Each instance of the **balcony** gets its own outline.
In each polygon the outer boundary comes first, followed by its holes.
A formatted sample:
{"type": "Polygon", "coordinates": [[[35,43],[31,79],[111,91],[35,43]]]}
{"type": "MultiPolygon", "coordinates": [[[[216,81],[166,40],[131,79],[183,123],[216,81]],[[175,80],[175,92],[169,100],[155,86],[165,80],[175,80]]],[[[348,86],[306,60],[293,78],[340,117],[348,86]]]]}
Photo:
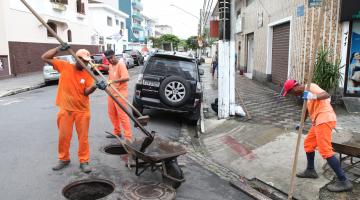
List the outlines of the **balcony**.
{"type": "Polygon", "coordinates": [[[135,11],[132,15],[133,18],[139,20],[139,21],[143,21],[144,18],[143,17],[141,14],[142,13],[136,12],[135,11]]]}
{"type": "Polygon", "coordinates": [[[138,0],[132,0],[132,4],[134,8],[139,9],[141,12],[143,10],[143,6],[141,2],[138,0]]]}
{"type": "Polygon", "coordinates": [[[132,29],[138,31],[143,31],[143,27],[141,25],[137,24],[133,24],[132,29]]]}

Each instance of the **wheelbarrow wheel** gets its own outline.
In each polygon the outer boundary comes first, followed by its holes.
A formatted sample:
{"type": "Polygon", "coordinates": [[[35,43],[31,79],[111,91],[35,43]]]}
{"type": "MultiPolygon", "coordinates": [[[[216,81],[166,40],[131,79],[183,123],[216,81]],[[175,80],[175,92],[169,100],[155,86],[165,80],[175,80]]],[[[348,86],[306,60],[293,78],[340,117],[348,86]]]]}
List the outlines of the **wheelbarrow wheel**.
{"type": "MultiPolygon", "coordinates": [[[[173,160],[167,161],[165,164],[166,170],[168,175],[174,178],[179,179],[183,179],[183,173],[181,169],[178,164],[177,160],[175,159],[173,160]]],[[[163,182],[171,186],[175,189],[177,189],[183,183],[170,179],[163,175],[163,182]]]]}

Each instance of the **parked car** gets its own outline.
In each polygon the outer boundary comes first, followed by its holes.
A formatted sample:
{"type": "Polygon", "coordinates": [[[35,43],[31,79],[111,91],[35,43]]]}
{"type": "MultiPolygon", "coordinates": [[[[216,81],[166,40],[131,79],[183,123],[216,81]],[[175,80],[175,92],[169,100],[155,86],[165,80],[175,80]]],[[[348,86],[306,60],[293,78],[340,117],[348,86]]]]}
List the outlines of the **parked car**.
{"type": "Polygon", "coordinates": [[[134,61],[134,60],[130,55],[126,53],[121,53],[123,54],[117,54],[116,56],[120,61],[120,59],[124,59],[124,61],[126,65],[127,68],[130,69],[128,68],[133,68],[135,66],[134,61]]]}
{"type": "MultiPolygon", "coordinates": [[[[108,73],[108,69],[102,66],[103,65],[109,65],[109,61],[106,58],[104,54],[95,54],[91,56],[92,61],[93,59],[94,64],[98,64],[99,65],[98,68],[103,74],[107,74],[108,73]]],[[[95,70],[94,73],[96,73],[95,70]]]]}
{"type": "MultiPolygon", "coordinates": [[[[148,61],[145,64],[142,74],[139,75],[137,83],[135,87],[135,93],[133,101],[133,105],[141,112],[145,109],[152,109],[161,110],[183,114],[192,123],[196,123],[200,117],[200,108],[203,93],[200,76],[205,72],[199,68],[195,59],[189,57],[166,54],[162,54],[156,53],[150,57],[148,61]]],[[[136,116],[136,112],[132,114],[136,116]]]]}
{"type": "MultiPolygon", "coordinates": [[[[49,84],[51,82],[58,81],[60,76],[60,73],[53,68],[53,66],[47,63],[45,63],[45,65],[43,67],[43,75],[45,84],[49,84]]],[[[75,63],[76,62],[74,57],[70,55],[66,55],[62,56],[58,56],[54,58],[67,61],[71,63],[75,63]]]]}
{"type": "Polygon", "coordinates": [[[142,65],[144,62],[144,58],[140,52],[141,51],[135,50],[124,50],[123,53],[126,53],[132,56],[134,60],[134,63],[137,65],[142,65]]]}

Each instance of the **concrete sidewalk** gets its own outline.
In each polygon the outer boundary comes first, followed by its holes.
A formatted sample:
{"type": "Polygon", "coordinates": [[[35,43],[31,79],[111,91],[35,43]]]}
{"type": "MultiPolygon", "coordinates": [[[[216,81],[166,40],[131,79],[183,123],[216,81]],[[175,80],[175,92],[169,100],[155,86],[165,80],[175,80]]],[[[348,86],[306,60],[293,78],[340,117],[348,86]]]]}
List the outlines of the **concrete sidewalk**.
{"type": "MultiPolygon", "coordinates": [[[[217,79],[211,79],[209,62],[201,67],[205,70],[205,74],[202,78],[204,86],[204,115],[205,133],[201,135],[201,140],[204,150],[214,161],[249,180],[256,178],[286,193],[289,189],[290,178],[297,137],[297,132],[293,131],[293,127],[297,124],[300,118],[301,106],[297,102],[292,99],[278,98],[278,93],[265,86],[241,76],[237,74],[236,81],[236,88],[239,92],[247,109],[252,116],[252,120],[246,121],[245,118],[233,118],[225,120],[218,120],[215,112],[213,112],[210,105],[217,96],[217,79]]],[[[316,159],[316,168],[320,176],[319,179],[313,180],[295,179],[295,198],[308,200],[319,199],[357,199],[359,190],[358,183],[355,183],[355,190],[351,193],[338,193],[340,194],[329,193],[322,188],[334,178],[331,170],[324,170],[325,162],[317,152],[316,159]]],[[[340,132],[338,135],[345,133],[358,134],[359,127],[357,124],[360,120],[359,116],[354,115],[350,115],[340,110],[338,113],[338,128],[340,132]]],[[[306,166],[306,159],[303,147],[303,143],[301,143],[297,171],[303,170],[306,166]]],[[[238,98],[236,103],[241,104],[238,98]]],[[[305,136],[306,135],[302,135],[302,142],[305,136]]],[[[355,177],[350,180],[355,180],[355,177]]]]}
{"type": "Polygon", "coordinates": [[[10,78],[0,80],[0,98],[3,97],[16,94],[27,91],[39,88],[44,86],[45,85],[43,76],[42,72],[35,72],[37,73],[32,73],[10,78]]]}

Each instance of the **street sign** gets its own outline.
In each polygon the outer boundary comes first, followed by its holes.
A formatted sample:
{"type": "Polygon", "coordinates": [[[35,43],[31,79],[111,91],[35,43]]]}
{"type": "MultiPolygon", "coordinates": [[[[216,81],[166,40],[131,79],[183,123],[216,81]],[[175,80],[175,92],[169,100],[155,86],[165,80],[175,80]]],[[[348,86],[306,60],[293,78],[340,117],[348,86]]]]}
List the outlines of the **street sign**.
{"type": "Polygon", "coordinates": [[[321,6],[322,2],[322,0],[309,0],[309,5],[308,3],[309,7],[316,7],[321,6]]]}

